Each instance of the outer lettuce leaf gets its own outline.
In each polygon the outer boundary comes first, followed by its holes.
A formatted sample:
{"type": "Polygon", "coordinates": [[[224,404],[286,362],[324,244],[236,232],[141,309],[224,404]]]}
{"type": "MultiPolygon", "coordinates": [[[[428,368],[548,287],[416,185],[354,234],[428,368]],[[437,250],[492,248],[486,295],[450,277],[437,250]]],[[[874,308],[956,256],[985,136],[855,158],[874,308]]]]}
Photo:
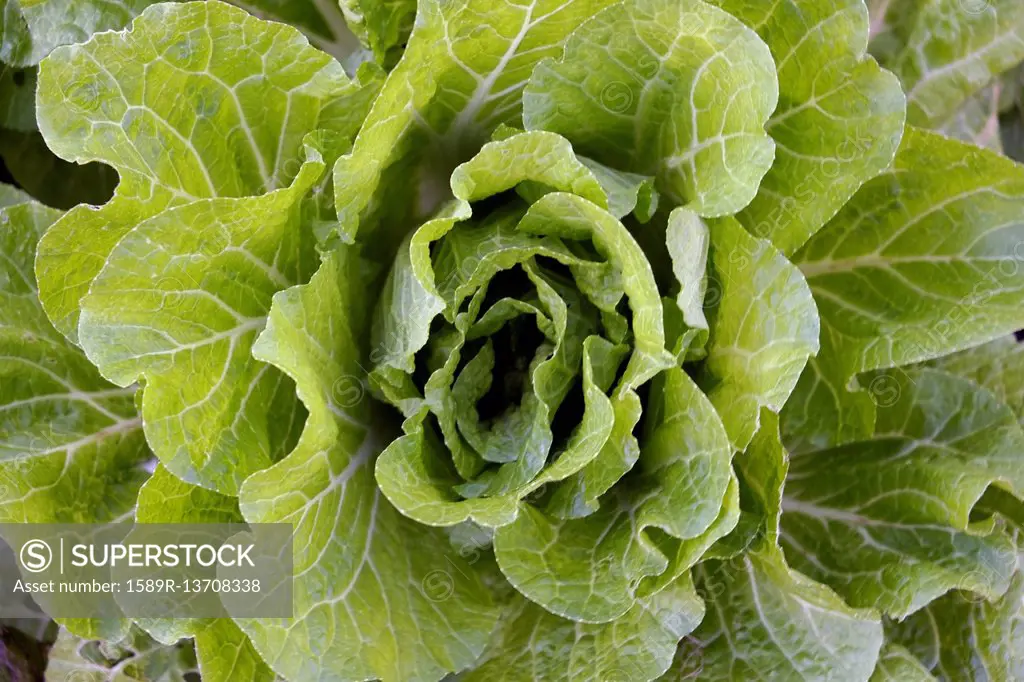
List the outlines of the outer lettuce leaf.
{"type": "Polygon", "coordinates": [[[291,382],[251,357],[251,346],[264,326],[274,293],[307,279],[315,265],[312,231],[302,225],[301,198],[321,176],[325,166],[317,150],[309,148],[310,157],[292,186],[257,198],[199,200],[161,213],[135,227],[114,248],[83,301],[78,336],[88,356],[105,376],[121,386],[145,379],[141,409],[150,445],[171,472],[183,479],[234,495],[245,477],[279,459],[290,446],[291,433],[298,418],[291,382]],[[153,267],[165,275],[153,283],[153,267]]]}
{"type": "MultiPolygon", "coordinates": [[[[276,677],[261,659],[249,640],[231,619],[145,619],[136,621],[138,625],[159,642],[170,645],[185,637],[194,637],[195,656],[203,681],[208,682],[243,680],[254,682],[269,682],[276,677]]],[[[181,481],[162,466],[158,466],[154,474],[140,490],[136,518],[139,523],[243,523],[237,499],[181,481]]]]}
{"type": "Polygon", "coordinates": [[[129,682],[147,680],[166,682],[187,682],[189,673],[194,675],[196,669],[195,655],[191,643],[186,641],[179,644],[163,645],[153,640],[140,631],[134,630],[122,640],[115,643],[81,639],[62,630],[49,656],[46,674],[48,680],[66,680],[70,682],[129,682]]]}
{"type": "Polygon", "coordinates": [[[710,332],[706,360],[698,376],[698,381],[722,417],[735,450],[744,450],[758,428],[762,407],[778,414],[792,391],[809,357],[818,352],[819,320],[808,285],[800,271],[765,240],[754,238],[733,219],[723,219],[712,224],[708,272],[710,332]]]}
{"type": "Polygon", "coordinates": [[[971,380],[995,395],[1017,415],[1020,421],[1024,426],[1024,346],[1014,336],[1010,335],[968,350],[932,361],[929,365],[936,368],[971,380]]]}
{"type": "Polygon", "coordinates": [[[889,24],[889,29],[873,43],[873,51],[900,79],[908,98],[908,124],[937,129],[949,124],[966,101],[989,84],[1000,74],[1024,60],[1024,6],[1014,0],[938,0],[922,3],[915,0],[894,0],[879,7],[875,20],[889,24]]]}
{"type": "MultiPolygon", "coordinates": [[[[152,456],[146,444],[133,399],[134,387],[120,389],[103,380],[85,356],[51,327],[40,305],[31,272],[38,238],[60,214],[28,200],[22,193],[3,185],[2,203],[12,204],[0,211],[0,521],[7,523],[88,523],[131,519],[139,488],[149,475],[148,466],[152,456]]],[[[62,622],[81,636],[120,640],[130,624],[124,620],[69,619],[62,622]]]]}
{"type": "Polygon", "coordinates": [[[289,24],[303,31],[313,45],[334,57],[351,68],[361,59],[359,42],[346,21],[342,8],[337,3],[326,0],[230,0],[231,3],[260,18],[289,24]]]}
{"type": "Polygon", "coordinates": [[[744,489],[744,512],[736,531],[705,554],[705,561],[694,569],[699,593],[706,601],[707,615],[695,633],[681,641],[673,666],[663,680],[710,679],[744,679],[763,675],[763,671],[787,670],[786,679],[865,680],[872,670],[882,638],[881,624],[873,611],[851,609],[829,588],[789,568],[777,543],[783,488],[788,466],[788,456],[780,443],[777,416],[766,408],[761,417],[761,426],[747,450],[734,460],[744,489]]]}
{"type": "Polygon", "coordinates": [[[403,58],[389,76],[348,155],[340,159],[333,170],[340,238],[352,242],[358,232],[368,236],[382,228],[401,232],[366,240],[388,261],[409,228],[434,212],[447,193],[444,181],[458,164],[470,158],[501,123],[517,124],[521,117],[521,92],[535,64],[546,56],[559,55],[564,40],[580,23],[613,0],[538,0],[527,5],[483,0],[455,3],[425,0],[419,3],[416,25],[403,58]]]}
{"type": "Polygon", "coordinates": [[[879,408],[875,433],[871,439],[829,450],[801,454],[792,458],[782,514],[782,543],[793,566],[835,588],[853,605],[872,606],[901,619],[953,588],[967,589],[994,599],[1005,591],[1016,564],[1015,548],[993,519],[973,521],[969,514],[990,485],[996,484],[1019,495],[1024,488],[1021,460],[1024,449],[1024,436],[1014,414],[993,395],[965,380],[934,370],[921,369],[882,375],[896,397],[890,406],[879,408]]]}
{"type": "Polygon", "coordinates": [[[39,305],[31,270],[38,236],[61,214],[30,201],[0,209],[0,418],[0,520],[6,523],[100,522],[131,515],[139,488],[148,476],[143,465],[151,456],[143,437],[141,420],[137,417],[133,399],[135,387],[119,388],[104,381],[83,354],[53,329],[39,305]]]}
{"type": "Polygon", "coordinates": [[[1000,131],[1000,104],[1002,85],[997,81],[966,100],[962,106],[937,130],[945,135],[1002,153],[1003,149],[1000,131]]]}
{"type": "MultiPolygon", "coordinates": [[[[206,523],[244,523],[239,511],[237,498],[228,496],[184,482],[172,474],[163,465],[158,465],[153,474],[140,489],[135,518],[138,523],[166,524],[179,523],[197,524],[206,523]]],[[[213,621],[207,620],[178,618],[172,619],[135,619],[136,624],[148,634],[164,644],[172,644],[182,638],[191,636],[213,621]]]]}
{"type": "Polygon", "coordinates": [[[863,0],[785,0],[779,3],[756,0],[711,0],[714,4],[730,12],[755,29],[771,50],[778,70],[780,104],[765,127],[776,143],[776,157],[754,200],[737,218],[757,236],[768,239],[787,255],[794,253],[837,212],[864,183],[888,166],[897,150],[903,131],[907,104],[897,79],[866,55],[869,23],[863,0]]]}
{"type": "Polygon", "coordinates": [[[902,646],[887,642],[882,651],[875,670],[870,678],[870,682],[931,682],[935,679],[923,665],[908,651],[902,646]]]}
{"type": "Polygon", "coordinates": [[[690,680],[754,679],[769,674],[792,680],[866,680],[874,667],[882,641],[882,626],[873,612],[850,608],[831,590],[788,568],[779,549],[768,546],[745,554],[727,562],[709,561],[696,568],[698,591],[708,601],[707,616],[693,635],[685,639],[679,650],[671,672],[661,679],[667,682],[690,680]]]}
{"type": "Polygon", "coordinates": [[[310,47],[299,31],[284,25],[260,21],[231,6],[216,1],[160,4],[151,8],[125,33],[101,33],[82,45],[59,48],[40,66],[38,105],[39,127],[50,148],[61,158],[80,163],[100,161],[114,167],[122,178],[113,200],[101,208],[79,207],[66,214],[42,241],[37,265],[44,308],[60,331],[76,342],[79,302],[118,241],[140,222],[166,209],[203,198],[252,196],[290,185],[302,165],[302,137],[319,127],[330,128],[342,149],[358,127],[373,88],[361,91],[329,56],[310,47]],[[124,64],[120,70],[110,71],[105,64],[124,64]]]}
{"type": "MultiPolygon", "coordinates": [[[[870,392],[859,390],[855,382],[842,379],[846,373],[842,356],[838,354],[828,333],[822,333],[821,349],[816,358],[811,358],[799,379],[790,399],[781,413],[784,442],[789,452],[800,453],[856,441],[873,432],[876,417],[874,400],[870,392]]],[[[872,392],[885,393],[885,386],[876,384],[872,392]]]]}
{"type": "Polygon", "coordinates": [[[310,283],[276,294],[267,329],[254,347],[254,355],[291,375],[310,414],[297,448],[278,464],[250,476],[240,491],[241,511],[248,522],[290,522],[295,528],[294,619],[238,621],[264,659],[279,674],[291,679],[352,680],[371,679],[436,680],[446,672],[466,668],[481,654],[499,614],[476,569],[451,549],[444,534],[405,518],[385,500],[373,481],[373,460],[388,441],[388,428],[372,421],[375,411],[362,392],[359,341],[367,328],[358,260],[351,249],[326,254],[323,264],[310,283]]]}
{"type": "Polygon", "coordinates": [[[904,621],[892,624],[887,630],[888,637],[911,651],[937,679],[949,681],[993,682],[997,680],[1014,680],[1024,678],[1024,605],[1024,575],[1016,573],[1006,593],[991,602],[967,592],[953,592],[936,601],[904,621]]]}
{"type": "Polygon", "coordinates": [[[121,29],[156,0],[15,0],[3,0],[0,4],[0,60],[10,65],[21,67],[37,64],[56,47],[81,41],[98,32],[121,29]]]}
{"type": "Polygon", "coordinates": [[[213,619],[208,621],[206,627],[195,632],[194,639],[198,667],[202,680],[209,682],[244,680],[248,682],[276,682],[281,679],[264,663],[248,638],[234,622],[228,619],[213,619]]]}
{"type": "Polygon", "coordinates": [[[988,151],[909,128],[892,169],[865,185],[849,204],[795,256],[811,287],[822,321],[820,359],[810,362],[784,415],[784,436],[798,450],[826,447],[870,435],[872,419],[870,397],[847,390],[855,374],[936,358],[989,340],[1024,326],[1024,202],[1024,168],[988,151]]]}
{"type": "Polygon", "coordinates": [[[80,207],[63,216],[42,241],[36,267],[45,307],[58,328],[82,344],[107,377],[122,385],[147,378],[142,408],[149,440],[165,465],[179,477],[232,495],[247,474],[280,458],[291,447],[301,410],[287,379],[251,358],[248,350],[264,322],[272,293],[306,280],[315,267],[312,233],[320,216],[318,177],[351,136],[368,93],[349,82],[336,61],[312,48],[294,28],[258,21],[230,6],[214,2],[155,6],[138,19],[129,33],[98,35],[84,45],[58,49],[41,65],[39,123],[50,145],[67,159],[104,159],[123,176],[114,200],[99,209],[80,207]],[[319,137],[306,165],[298,157],[301,137],[320,124],[338,133],[319,137]],[[101,65],[112,62],[131,65],[113,74],[101,65]],[[258,199],[229,198],[267,193],[258,199]]]}
{"type": "Polygon", "coordinates": [[[568,38],[562,58],[543,62],[537,66],[523,95],[524,121],[528,128],[550,130],[566,136],[581,153],[616,168],[656,176],[659,190],[702,216],[730,215],[750,203],[773,159],[775,146],[763,128],[778,101],[778,85],[770,52],[753,31],[732,16],[701,1],[627,0],[597,14],[568,38]]]}
{"type": "Polygon", "coordinates": [[[397,61],[411,33],[416,12],[417,0],[340,0],[340,6],[350,29],[357,35],[361,42],[370,49],[381,64],[389,66],[397,61]]]}
{"type": "Polygon", "coordinates": [[[135,520],[139,523],[161,524],[167,523],[243,523],[239,510],[237,498],[225,495],[187,483],[173,475],[163,465],[158,465],[153,474],[140,489],[135,520]]]}
{"type": "Polygon", "coordinates": [[[673,659],[679,639],[693,630],[704,616],[704,607],[696,593],[689,575],[684,573],[676,583],[653,596],[642,599],[625,615],[611,623],[596,625],[582,624],[555,616],[520,596],[515,598],[505,612],[488,648],[474,669],[459,678],[467,682],[532,682],[539,679],[651,680],[664,674],[673,659]]]}

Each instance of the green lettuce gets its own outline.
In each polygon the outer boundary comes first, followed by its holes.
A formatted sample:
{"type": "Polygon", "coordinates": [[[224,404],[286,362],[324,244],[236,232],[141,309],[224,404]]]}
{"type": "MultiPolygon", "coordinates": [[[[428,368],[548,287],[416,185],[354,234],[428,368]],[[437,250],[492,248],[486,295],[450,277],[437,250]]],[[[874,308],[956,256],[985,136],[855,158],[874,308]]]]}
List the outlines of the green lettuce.
{"type": "Polygon", "coordinates": [[[1024,327],[1024,170],[1013,160],[1024,16],[1018,2],[810,0],[534,0],[526,4],[478,0],[123,3],[6,2],[3,6],[0,124],[46,147],[36,154],[0,139],[15,186],[0,185],[0,522],[287,523],[294,529],[294,606],[290,619],[62,619],[45,675],[98,680],[603,680],[1011,680],[1024,676],[1019,555],[1024,519],[1024,354],[1013,333],[1024,327]],[[59,186],[60,164],[88,164],[59,186]]]}

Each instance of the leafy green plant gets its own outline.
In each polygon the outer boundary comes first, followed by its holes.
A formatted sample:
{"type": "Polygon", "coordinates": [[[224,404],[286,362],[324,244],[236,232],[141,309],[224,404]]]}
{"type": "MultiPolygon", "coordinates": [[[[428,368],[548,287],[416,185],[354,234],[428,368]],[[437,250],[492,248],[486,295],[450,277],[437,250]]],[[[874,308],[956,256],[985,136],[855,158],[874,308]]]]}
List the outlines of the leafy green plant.
{"type": "Polygon", "coordinates": [[[32,122],[55,157],[118,175],[111,199],[57,207],[25,183],[0,193],[0,522],[285,522],[295,529],[293,618],[62,620],[47,674],[85,679],[324,680],[725,680],[773,675],[786,680],[1020,679],[1024,675],[1018,533],[1024,522],[1024,353],[1012,334],[1024,326],[1024,168],[1013,161],[1016,67],[1024,58],[1024,9],[1012,0],[835,0],[592,0],[363,2],[141,3],[108,20],[99,3],[7,2],[3,61],[37,66],[35,104],[5,89],[2,109],[32,122]],[[53,33],[46,12],[65,12],[67,35],[53,33]]]}

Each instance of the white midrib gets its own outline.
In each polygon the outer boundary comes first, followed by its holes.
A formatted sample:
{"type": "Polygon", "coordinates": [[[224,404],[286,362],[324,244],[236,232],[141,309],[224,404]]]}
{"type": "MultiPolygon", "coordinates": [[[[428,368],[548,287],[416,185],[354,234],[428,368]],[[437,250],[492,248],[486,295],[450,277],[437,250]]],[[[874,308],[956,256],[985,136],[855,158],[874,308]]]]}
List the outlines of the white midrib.
{"type": "Polygon", "coordinates": [[[28,456],[33,457],[44,456],[64,451],[71,457],[75,452],[83,447],[99,442],[106,438],[136,430],[142,427],[142,420],[139,416],[132,419],[120,421],[76,441],[61,444],[45,450],[32,451],[28,456]]]}
{"type": "Polygon", "coordinates": [[[1005,260],[1006,256],[968,256],[959,254],[947,255],[921,255],[893,257],[883,256],[877,253],[871,253],[839,260],[827,260],[799,263],[798,267],[807,279],[826,274],[841,273],[849,272],[861,268],[876,268],[880,269],[889,268],[895,265],[925,263],[931,263],[950,264],[960,262],[1001,262],[1005,260]]]}
{"type": "Polygon", "coordinates": [[[64,386],[68,391],[64,394],[51,394],[29,398],[0,405],[0,413],[14,408],[54,399],[66,398],[83,402],[113,421],[121,420],[121,415],[112,412],[95,400],[107,397],[114,397],[125,392],[129,395],[135,390],[129,387],[92,392],[88,391],[83,391],[63,377],[49,369],[28,359],[17,356],[0,356],[0,360],[19,362],[29,366],[34,371],[41,372],[60,385],[64,386]]]}
{"type": "Polygon", "coordinates": [[[1019,43],[1019,39],[1012,31],[998,36],[978,51],[969,53],[960,58],[931,71],[926,72],[923,78],[913,85],[907,93],[907,101],[919,104],[917,96],[920,91],[938,78],[956,70],[962,66],[977,59],[982,59],[985,55],[1002,46],[1005,41],[1016,39],[1019,43]]]}
{"type": "Polygon", "coordinates": [[[95,399],[130,396],[135,392],[136,387],[127,387],[93,392],[83,391],[75,389],[64,393],[54,393],[34,396],[4,404],[0,404],[0,414],[21,407],[42,403],[65,400],[73,402],[85,402],[99,410],[106,416],[113,419],[120,419],[120,416],[110,412],[94,403],[95,399]]]}
{"type": "Polygon", "coordinates": [[[781,507],[783,512],[801,514],[825,521],[835,521],[854,526],[865,527],[881,527],[905,530],[917,532],[923,530],[931,529],[949,531],[954,529],[942,526],[919,523],[911,524],[892,521],[873,519],[853,512],[837,509],[822,507],[790,498],[782,498],[781,507]]]}
{"type": "Polygon", "coordinates": [[[754,606],[759,618],[763,624],[765,632],[796,673],[802,673],[802,669],[793,658],[791,654],[776,637],[775,629],[763,608],[757,583],[757,577],[751,561],[749,557],[744,557],[744,566],[748,576],[752,600],[754,606]]]}
{"type": "MultiPolygon", "coordinates": [[[[309,509],[338,487],[344,487],[360,468],[368,462],[378,444],[372,433],[368,431],[356,454],[351,458],[344,469],[336,476],[332,476],[330,483],[306,503],[305,508],[309,509]]],[[[316,558],[309,562],[307,568],[295,575],[296,579],[300,577],[317,566],[330,545],[329,541],[322,546],[316,558]]],[[[373,516],[370,520],[367,541],[367,550],[372,539],[375,523],[376,495],[375,496],[373,516]]],[[[335,527],[341,522],[337,515],[343,506],[343,500],[339,498],[334,523],[335,527]]],[[[353,579],[353,584],[358,576],[358,568],[353,579]]]]}
{"type": "Polygon", "coordinates": [[[518,33],[512,40],[496,66],[478,85],[466,106],[458,115],[452,125],[451,130],[458,132],[466,130],[479,112],[495,84],[516,54],[519,47],[529,31],[533,26],[532,16],[538,0],[533,0],[526,10],[526,15],[518,33]]]}

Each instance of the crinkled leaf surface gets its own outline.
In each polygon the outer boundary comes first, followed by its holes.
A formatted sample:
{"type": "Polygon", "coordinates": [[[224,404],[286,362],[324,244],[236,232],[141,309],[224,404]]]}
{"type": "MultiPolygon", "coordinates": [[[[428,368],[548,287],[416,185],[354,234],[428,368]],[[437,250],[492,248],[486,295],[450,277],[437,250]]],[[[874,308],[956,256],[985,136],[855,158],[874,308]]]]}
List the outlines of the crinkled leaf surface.
{"type": "MultiPolygon", "coordinates": [[[[0,520],[6,523],[95,523],[132,518],[139,488],[149,475],[148,466],[152,459],[134,403],[135,387],[120,388],[105,381],[80,350],[72,345],[50,325],[40,305],[31,272],[38,238],[59,214],[4,186],[3,202],[13,204],[0,210],[0,520]]],[[[63,623],[79,635],[117,640],[124,636],[129,624],[126,620],[66,619],[63,623]]]]}
{"type": "Polygon", "coordinates": [[[707,602],[707,616],[693,635],[683,640],[670,673],[661,679],[667,682],[690,680],[756,679],[768,674],[794,680],[865,680],[871,675],[882,641],[882,625],[872,612],[850,608],[832,591],[787,567],[778,548],[763,547],[726,562],[708,561],[695,569],[698,592],[707,602]]]}
{"type": "Polygon", "coordinates": [[[988,681],[1020,679],[1024,674],[1024,606],[1024,575],[1017,573],[1006,593],[990,602],[973,593],[953,592],[934,602],[904,621],[891,624],[886,631],[890,639],[903,645],[925,665],[937,679],[950,682],[957,680],[988,681]]]}
{"type": "MultiPolygon", "coordinates": [[[[526,4],[478,0],[456,3],[424,0],[419,4],[416,25],[402,60],[390,74],[354,144],[353,151],[334,166],[334,181],[340,235],[345,242],[355,239],[357,232],[372,233],[382,226],[403,230],[394,241],[399,243],[408,227],[431,213],[447,195],[447,179],[455,166],[471,157],[501,123],[516,124],[521,119],[521,93],[534,66],[544,57],[560,55],[564,38],[583,21],[612,0],[536,0],[526,4]]],[[[390,259],[395,247],[386,237],[371,242],[390,259]]]]}
{"type": "Polygon", "coordinates": [[[601,503],[601,510],[584,518],[559,520],[532,508],[524,508],[515,522],[496,531],[494,544],[496,556],[503,573],[518,590],[550,611],[588,622],[606,622],[620,617],[635,605],[642,579],[671,572],[661,585],[689,567],[712,542],[728,532],[735,523],[736,501],[726,494],[732,480],[731,451],[725,431],[713,407],[683,370],[673,369],[654,385],[656,405],[649,416],[654,426],[641,451],[637,465],[638,477],[628,484],[620,483],[601,503]],[[648,534],[649,528],[656,527],[676,540],[661,546],[648,534]]]}
{"type": "MultiPolygon", "coordinates": [[[[276,677],[261,659],[250,641],[231,619],[198,619],[136,620],[137,624],[158,641],[169,645],[184,637],[194,637],[195,658],[203,680],[207,682],[226,682],[237,679],[255,682],[268,682],[276,677]]],[[[162,466],[158,466],[153,475],[140,490],[136,518],[139,523],[240,523],[244,521],[238,507],[238,499],[187,483],[177,478],[162,466]]]]}
{"type": "Polygon", "coordinates": [[[884,64],[898,76],[907,94],[908,104],[907,120],[912,125],[935,128],[948,124],[967,99],[988,85],[1000,74],[1024,59],[1024,6],[1014,0],[971,0],[919,2],[915,0],[895,0],[885,5],[876,20],[890,23],[884,42],[874,50],[884,64]]]}
{"type": "Polygon", "coordinates": [[[704,303],[709,307],[710,330],[706,360],[697,379],[722,417],[736,451],[744,450],[758,428],[758,420],[762,407],[778,413],[790,395],[808,359],[818,351],[819,322],[811,292],[802,274],[767,241],[750,236],[735,220],[726,218],[712,223],[708,273],[708,290],[704,303]]]}
{"type": "Polygon", "coordinates": [[[759,0],[711,0],[755,29],[771,50],[778,70],[779,104],[765,128],[776,143],[776,157],[754,200],[737,218],[756,235],[768,239],[786,254],[792,254],[828,221],[864,183],[886,167],[895,154],[902,135],[907,105],[897,77],[879,67],[873,58],[866,56],[869,22],[864,0],[786,0],[766,3],[759,0]]]}
{"type": "MultiPolygon", "coordinates": [[[[873,432],[876,415],[873,394],[859,389],[855,383],[845,379],[844,358],[838,354],[828,333],[821,335],[821,347],[817,357],[810,358],[781,414],[784,443],[789,451],[795,453],[821,449],[837,444],[855,441],[873,432]]],[[[881,388],[876,385],[875,392],[881,388]]]]}
{"type": "Polygon", "coordinates": [[[664,673],[672,661],[679,639],[693,630],[703,616],[704,608],[687,573],[675,583],[655,595],[641,599],[630,611],[610,623],[595,625],[581,624],[554,615],[520,596],[515,598],[505,612],[488,648],[475,668],[461,677],[468,682],[530,682],[540,679],[652,680],[664,673]]]}
{"type": "Polygon", "coordinates": [[[351,67],[360,59],[359,44],[338,3],[327,0],[228,0],[233,4],[240,7],[256,17],[292,25],[303,31],[313,45],[351,67]]]}
{"type": "Polygon", "coordinates": [[[194,634],[195,649],[198,667],[202,680],[209,682],[244,680],[254,682],[275,682],[281,679],[263,661],[246,635],[237,624],[228,619],[214,619],[207,622],[207,626],[194,634]]]}
{"type": "Polygon", "coordinates": [[[131,682],[145,680],[165,682],[186,682],[188,673],[194,674],[196,669],[195,653],[190,642],[186,641],[179,644],[162,645],[134,628],[123,640],[116,642],[80,639],[62,629],[50,653],[46,674],[47,680],[66,680],[70,682],[131,682]]]}
{"type": "Polygon", "coordinates": [[[972,380],[994,394],[1008,406],[1024,424],[1024,346],[1014,336],[1010,335],[968,350],[932,361],[929,366],[972,380]]]}
{"type": "Polygon", "coordinates": [[[207,2],[159,4],[151,8],[125,33],[100,33],[84,44],[59,48],[40,66],[38,109],[40,129],[49,147],[61,158],[80,163],[99,161],[114,167],[122,179],[113,200],[100,208],[80,207],[67,213],[42,241],[37,265],[44,307],[59,331],[77,341],[79,302],[118,241],[140,222],[170,207],[203,198],[253,196],[289,185],[302,166],[302,138],[319,127],[330,128],[338,145],[355,134],[371,95],[350,82],[337,62],[310,46],[296,29],[280,24],[261,21],[217,0],[207,2]],[[112,63],[124,65],[113,72],[106,65],[112,63]]]}
{"type": "MultiPolygon", "coordinates": [[[[283,521],[296,527],[293,619],[147,620],[138,624],[67,622],[74,632],[118,645],[61,638],[53,674],[179,680],[197,667],[206,680],[531,679],[931,679],[1019,677],[1017,546],[1003,526],[1022,517],[1019,351],[1005,335],[1024,324],[1022,170],[994,154],[903,126],[906,101],[893,77],[864,52],[867,42],[910,92],[910,120],[995,149],[1002,71],[1021,58],[1020,9],[1006,0],[872,3],[872,25],[860,0],[530,0],[524,3],[422,0],[412,38],[412,0],[248,0],[254,19],[218,1],[157,5],[121,33],[100,33],[126,5],[6,0],[0,34],[0,58],[58,49],[39,67],[40,135],[64,159],[113,167],[121,181],[111,202],[58,215],[0,187],[1,229],[0,304],[0,515],[15,520],[283,521]],[[345,21],[374,55],[392,74],[367,63],[355,84],[343,73],[365,59],[345,21]],[[34,238],[56,219],[35,261],[43,308],[32,291],[34,238]],[[885,648],[878,612],[898,618],[885,648]],[[515,401],[495,418],[494,399],[515,401]]],[[[66,170],[42,165],[5,132],[0,149],[24,187],[57,207],[103,202],[107,194],[80,195],[66,170]]],[[[14,127],[30,128],[28,97],[0,81],[0,108],[14,127]]]]}
{"type": "Polygon", "coordinates": [[[49,323],[38,302],[32,270],[35,247],[40,235],[60,214],[30,201],[0,209],[0,494],[0,518],[8,523],[100,522],[132,514],[138,489],[149,475],[142,466],[150,457],[133,401],[134,387],[120,388],[103,380],[81,351],[66,341],[49,323]]]}
{"type": "Polygon", "coordinates": [[[294,28],[257,20],[221,2],[157,5],[140,17],[129,32],[100,34],[84,45],[57,49],[40,67],[40,128],[56,153],[73,160],[103,160],[116,168],[123,179],[113,200],[101,208],[79,207],[66,214],[43,238],[36,267],[45,308],[59,329],[84,345],[105,374],[123,385],[147,376],[143,410],[148,436],[159,457],[179,477],[232,494],[247,474],[278,459],[288,448],[301,411],[288,381],[278,372],[251,359],[248,349],[264,322],[272,293],[306,280],[315,267],[312,234],[319,216],[319,176],[354,132],[369,93],[349,81],[336,61],[312,48],[294,28]],[[320,125],[333,132],[318,138],[315,156],[302,165],[302,138],[320,125]],[[88,312],[79,319],[83,296],[92,287],[88,312]],[[113,73],[103,65],[112,61],[128,65],[113,73]],[[162,276],[151,276],[156,262],[162,276]]]}
{"type": "Polygon", "coordinates": [[[117,244],[83,300],[78,337],[87,354],[106,377],[123,386],[144,378],[142,409],[148,440],[163,464],[180,478],[234,495],[245,477],[279,459],[290,446],[291,432],[301,418],[290,381],[251,356],[251,347],[266,321],[273,294],[306,279],[315,266],[312,231],[302,225],[301,199],[325,169],[318,152],[310,147],[310,158],[292,187],[254,198],[200,200],[167,210],[139,224],[117,244]],[[152,275],[154,266],[164,276],[155,282],[152,275]]]}
{"type": "Polygon", "coordinates": [[[752,30],[732,16],[699,0],[627,0],[598,13],[568,39],[563,57],[538,64],[523,95],[524,121],[528,128],[549,130],[565,135],[579,152],[608,165],[657,177],[659,190],[702,216],[728,215],[749,204],[773,160],[775,146],[763,127],[778,101],[778,84],[770,51],[752,30]]]}
{"type": "Polygon", "coordinates": [[[1024,202],[1024,168],[991,152],[909,128],[892,169],[866,184],[847,206],[795,256],[809,284],[821,317],[821,353],[817,362],[811,361],[784,415],[785,437],[811,444],[795,448],[824,447],[871,434],[870,397],[848,391],[851,378],[860,372],[918,362],[976,345],[1024,326],[1024,202]]]}
{"type": "Polygon", "coordinates": [[[378,61],[386,66],[393,64],[398,59],[411,32],[416,12],[417,0],[340,0],[340,7],[350,28],[359,38],[362,43],[370,48],[378,61]]]}
{"type": "Polygon", "coordinates": [[[294,618],[289,620],[239,620],[239,625],[275,672],[292,679],[348,680],[383,679],[432,680],[469,666],[482,652],[499,613],[475,568],[460,557],[441,531],[429,529],[399,514],[382,495],[373,480],[373,460],[388,441],[386,427],[370,423],[374,412],[360,384],[362,361],[357,344],[366,332],[366,315],[358,282],[359,264],[351,251],[330,253],[310,283],[276,294],[268,325],[253,352],[257,357],[276,366],[293,378],[310,415],[297,448],[278,464],[250,476],[239,493],[242,512],[248,522],[290,522],[295,528],[294,618]]]}
{"type": "Polygon", "coordinates": [[[901,646],[887,642],[883,648],[874,672],[873,672],[869,682],[933,682],[935,678],[927,670],[908,650],[901,646]]]}
{"type": "Polygon", "coordinates": [[[1019,494],[1024,487],[1021,459],[1024,454],[1024,436],[1014,414],[992,394],[963,379],[936,370],[895,370],[881,376],[892,391],[892,402],[879,408],[875,433],[870,439],[829,450],[803,453],[792,458],[783,505],[782,544],[793,566],[832,586],[852,604],[876,607],[893,616],[904,617],[956,586],[996,598],[1007,588],[1016,563],[1016,546],[990,521],[971,521],[970,514],[978,499],[994,483],[1019,494]]]}
{"type": "Polygon", "coordinates": [[[156,0],[4,0],[0,5],[0,61],[19,67],[37,64],[56,47],[83,41],[95,33],[122,28],[156,0]]]}

